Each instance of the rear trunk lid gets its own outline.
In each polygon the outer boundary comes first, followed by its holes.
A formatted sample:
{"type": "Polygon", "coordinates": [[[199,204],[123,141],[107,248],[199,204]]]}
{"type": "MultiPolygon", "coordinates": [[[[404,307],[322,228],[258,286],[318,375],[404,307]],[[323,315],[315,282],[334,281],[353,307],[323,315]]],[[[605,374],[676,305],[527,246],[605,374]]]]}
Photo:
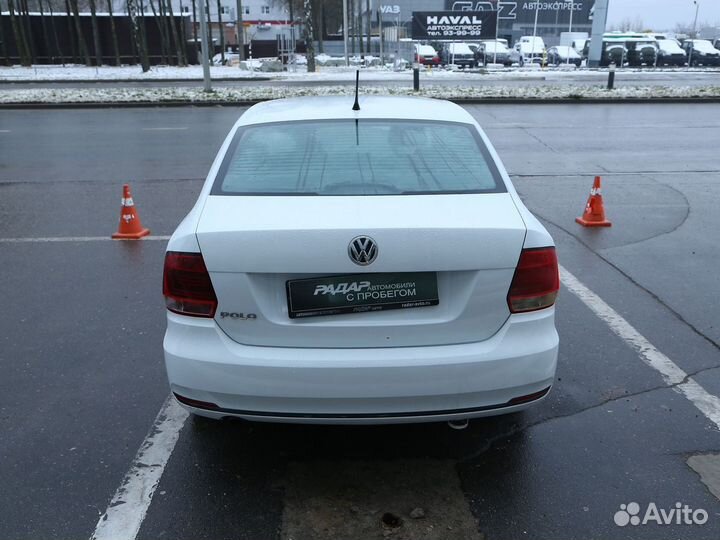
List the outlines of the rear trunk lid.
{"type": "Polygon", "coordinates": [[[494,335],[510,315],[506,299],[527,229],[509,193],[478,194],[370,196],[209,196],[197,226],[197,238],[219,301],[216,322],[229,337],[239,343],[258,346],[352,348],[442,345],[482,341],[494,335]],[[413,280],[414,272],[437,278],[437,305],[357,313],[290,318],[287,281],[314,277],[381,274],[398,275],[413,280]],[[378,246],[378,259],[366,266],[359,266],[350,259],[348,247],[352,239],[362,234],[371,237],[378,246]]]}

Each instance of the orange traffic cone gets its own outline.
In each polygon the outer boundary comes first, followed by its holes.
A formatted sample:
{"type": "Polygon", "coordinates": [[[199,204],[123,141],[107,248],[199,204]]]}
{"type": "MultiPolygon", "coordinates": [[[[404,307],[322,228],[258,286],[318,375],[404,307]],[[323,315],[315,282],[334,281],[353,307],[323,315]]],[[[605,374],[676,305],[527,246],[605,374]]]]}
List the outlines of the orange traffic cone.
{"type": "Polygon", "coordinates": [[[582,217],[576,218],[576,222],[585,227],[609,227],[613,224],[606,219],[601,191],[601,180],[600,176],[596,176],[582,217]]]}
{"type": "Polygon", "coordinates": [[[143,227],[134,205],[129,185],[125,184],[123,187],[123,197],[121,201],[121,211],[118,232],[112,235],[112,239],[139,239],[150,234],[149,229],[143,227]]]}

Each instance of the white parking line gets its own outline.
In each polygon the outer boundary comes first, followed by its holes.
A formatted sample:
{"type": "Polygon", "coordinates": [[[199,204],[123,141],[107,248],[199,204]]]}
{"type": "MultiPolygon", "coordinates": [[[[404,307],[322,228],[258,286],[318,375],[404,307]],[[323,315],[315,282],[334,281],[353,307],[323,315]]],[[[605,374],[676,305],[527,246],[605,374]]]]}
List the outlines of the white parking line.
{"type": "MultiPolygon", "coordinates": [[[[0,244],[5,243],[33,243],[56,242],[96,242],[107,241],[120,242],[124,240],[117,240],[113,239],[109,236],[78,236],[76,237],[28,237],[6,238],[0,238],[0,244]]],[[[156,236],[147,236],[139,239],[143,241],[166,241],[170,239],[170,236],[165,236],[160,235],[156,236]]]]}
{"type": "Polygon", "coordinates": [[[10,130],[6,130],[0,129],[0,133],[8,133],[12,132],[10,130]]]}
{"type": "Polygon", "coordinates": [[[142,128],[142,130],[149,131],[169,131],[182,130],[186,130],[189,128],[187,127],[152,127],[150,128],[142,128]]]}
{"type": "Polygon", "coordinates": [[[612,331],[638,353],[641,359],[648,365],[660,373],[666,383],[682,394],[715,425],[720,428],[720,399],[707,391],[669,358],[657,349],[626,320],[598,296],[579,281],[576,277],[561,266],[561,277],[563,284],[585,304],[591,311],[608,325],[612,331]]]}
{"type": "Polygon", "coordinates": [[[112,499],[106,511],[99,519],[91,540],[134,540],[139,531],[161,477],[171,455],[188,414],[176,401],[172,396],[168,396],[133,461],[132,465],[112,499]]]}
{"type": "MultiPolygon", "coordinates": [[[[130,468],[104,514],[100,517],[91,540],[134,540],[144,520],[156,489],[171,455],[188,414],[170,395],[165,402],[135,457],[130,468]]],[[[682,394],[712,422],[720,428],[720,398],[710,394],[670,359],[658,350],[617,312],[561,265],[560,270],[563,284],[574,294],[619,337],[635,350],[646,364],[660,373],[666,383],[682,394]]]]}

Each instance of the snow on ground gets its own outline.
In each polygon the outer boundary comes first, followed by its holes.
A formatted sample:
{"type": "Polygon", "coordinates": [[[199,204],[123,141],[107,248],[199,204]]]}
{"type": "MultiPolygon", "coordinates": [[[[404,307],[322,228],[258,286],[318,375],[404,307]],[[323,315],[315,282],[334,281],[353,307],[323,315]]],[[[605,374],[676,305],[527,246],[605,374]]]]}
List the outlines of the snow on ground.
{"type": "MultiPolygon", "coordinates": [[[[0,81],[76,81],[157,80],[179,79],[184,80],[203,80],[202,66],[177,67],[173,66],[153,66],[149,72],[145,73],[137,66],[128,66],[114,67],[110,66],[92,67],[73,65],[64,66],[54,65],[39,65],[30,67],[13,66],[0,68],[0,81]]],[[[251,78],[265,76],[268,74],[253,71],[243,70],[221,66],[210,66],[211,78],[251,78]]]]}
{"type": "MultiPolygon", "coordinates": [[[[235,88],[219,88],[207,94],[199,88],[86,88],[82,89],[64,88],[53,88],[10,90],[0,89],[0,104],[137,103],[159,104],[170,102],[197,103],[207,102],[220,103],[238,103],[299,96],[352,95],[354,88],[346,86],[318,86],[312,87],[280,86],[255,86],[235,88]]],[[[636,87],[624,87],[609,91],[600,86],[595,87],[563,85],[561,86],[519,87],[488,86],[468,87],[436,86],[423,88],[417,93],[408,87],[388,86],[375,86],[362,89],[362,95],[396,95],[429,97],[445,99],[507,99],[540,100],[572,99],[615,100],[619,99],[720,98],[720,87],[666,87],[658,86],[636,87]]]]}
{"type": "MultiPolygon", "coordinates": [[[[154,66],[146,74],[137,66],[103,67],[38,65],[27,68],[17,66],[0,68],[0,82],[85,81],[202,80],[202,66],[177,67],[173,66],[154,66]]],[[[556,79],[598,77],[598,70],[556,68],[540,69],[537,65],[523,68],[492,68],[480,70],[438,69],[422,69],[421,78],[429,81],[435,79],[451,80],[521,78],[531,78],[542,77],[556,79]]],[[[319,66],[317,73],[307,73],[305,66],[289,66],[288,71],[275,73],[252,70],[242,70],[237,67],[221,66],[212,66],[210,70],[212,79],[261,79],[266,78],[317,81],[340,81],[354,79],[357,67],[319,66]]],[[[720,70],[693,68],[669,69],[624,69],[617,72],[638,74],[649,79],[656,77],[681,77],[690,72],[706,73],[710,71],[720,73],[720,70]]],[[[396,79],[401,76],[409,76],[409,70],[398,72],[386,67],[361,68],[361,77],[365,80],[379,81],[396,79]]],[[[260,62],[256,59],[252,65],[259,66],[260,62]]]]}

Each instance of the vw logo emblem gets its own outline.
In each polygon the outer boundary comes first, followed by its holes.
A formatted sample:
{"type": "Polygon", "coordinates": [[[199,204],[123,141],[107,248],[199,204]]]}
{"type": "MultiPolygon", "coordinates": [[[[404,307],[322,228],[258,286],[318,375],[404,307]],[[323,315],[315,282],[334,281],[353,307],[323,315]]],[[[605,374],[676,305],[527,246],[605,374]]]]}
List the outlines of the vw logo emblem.
{"type": "Polygon", "coordinates": [[[377,245],[373,239],[367,236],[358,236],[352,239],[348,247],[348,253],[352,261],[357,264],[363,266],[371,264],[377,257],[378,253],[378,249],[377,245]]]}

